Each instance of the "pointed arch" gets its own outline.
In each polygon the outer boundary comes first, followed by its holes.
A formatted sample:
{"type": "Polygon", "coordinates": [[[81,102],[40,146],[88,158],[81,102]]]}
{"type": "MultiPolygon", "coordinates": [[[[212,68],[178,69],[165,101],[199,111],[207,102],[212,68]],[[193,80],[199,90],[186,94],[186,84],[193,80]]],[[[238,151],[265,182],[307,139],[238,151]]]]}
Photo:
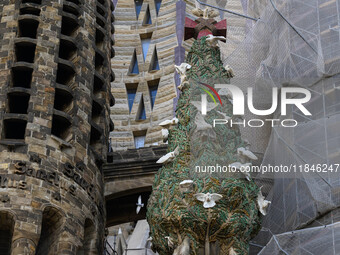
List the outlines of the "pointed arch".
{"type": "Polygon", "coordinates": [[[154,79],[156,80],[152,80],[147,82],[148,84],[149,91],[151,104],[151,109],[153,109],[156,99],[158,89],[159,85],[160,79],[154,79]]]}
{"type": "Polygon", "coordinates": [[[133,106],[134,100],[135,99],[138,86],[138,83],[128,83],[124,84],[126,85],[127,96],[129,109],[129,112],[130,114],[133,106]]]}
{"type": "Polygon", "coordinates": [[[145,17],[144,15],[143,25],[148,25],[152,24],[152,22],[150,10],[149,4],[148,3],[146,10],[145,17]]]}
{"type": "Polygon", "coordinates": [[[149,68],[149,72],[160,70],[159,62],[158,57],[157,50],[156,46],[154,49],[153,56],[152,56],[149,68]]]}
{"type": "Polygon", "coordinates": [[[128,74],[139,74],[138,60],[137,59],[136,49],[134,49],[134,51],[131,61],[128,74]]]}
{"type": "Polygon", "coordinates": [[[142,95],[138,109],[136,117],[136,120],[145,120],[146,118],[146,113],[144,101],[143,95],[142,95]]]}
{"type": "Polygon", "coordinates": [[[154,0],[155,4],[156,11],[157,17],[159,15],[159,11],[161,7],[162,0],[154,0]]]}
{"type": "Polygon", "coordinates": [[[143,3],[143,0],[134,0],[135,6],[136,15],[136,19],[138,20],[139,14],[140,14],[143,3]]]}

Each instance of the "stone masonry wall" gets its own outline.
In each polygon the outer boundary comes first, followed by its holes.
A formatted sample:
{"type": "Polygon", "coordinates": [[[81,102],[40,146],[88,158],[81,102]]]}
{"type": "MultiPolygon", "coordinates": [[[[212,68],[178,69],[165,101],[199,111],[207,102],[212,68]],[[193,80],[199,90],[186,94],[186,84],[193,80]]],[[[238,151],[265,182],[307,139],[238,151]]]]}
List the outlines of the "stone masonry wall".
{"type": "Polygon", "coordinates": [[[109,106],[115,104],[108,85],[115,79],[109,64],[113,55],[111,35],[114,31],[112,24],[114,18],[111,14],[114,5],[108,0],[89,1],[79,0],[2,0],[0,4],[0,214],[7,221],[0,221],[0,235],[8,232],[9,246],[0,243],[1,254],[101,254],[105,216],[103,193],[103,180],[101,166],[106,158],[109,132],[114,128],[109,117],[109,106]]]}
{"type": "MultiPolygon", "coordinates": [[[[115,132],[110,134],[113,151],[124,150],[135,147],[134,137],[145,134],[145,147],[163,144],[161,129],[158,125],[162,120],[173,118],[173,101],[177,94],[174,77],[175,49],[178,45],[176,33],[176,25],[179,19],[176,15],[176,0],[162,0],[158,14],[154,0],[136,1],[143,3],[137,19],[135,0],[119,0],[116,5],[115,14],[115,46],[116,56],[111,62],[116,74],[116,79],[111,85],[113,94],[116,100],[116,105],[111,108],[111,115],[115,125],[115,132]],[[151,108],[150,95],[150,83],[160,78],[155,103],[151,108]],[[143,56],[142,37],[153,32],[145,61],[143,56]],[[160,71],[149,71],[155,47],[158,55],[160,71]],[[136,88],[136,93],[131,110],[129,109],[128,94],[129,87],[136,88]],[[136,54],[139,74],[131,73],[131,66],[134,60],[134,51],[136,54]],[[137,119],[142,101],[145,106],[146,118],[142,120],[137,119]],[[151,24],[144,23],[149,11],[151,16],[151,24]]],[[[230,15],[227,18],[230,41],[239,42],[244,38],[246,21],[230,15]]],[[[242,5],[240,0],[218,1],[213,0],[208,3],[239,12],[243,13],[242,5]]],[[[198,18],[190,12],[196,5],[194,0],[186,0],[185,15],[193,19],[198,18]]],[[[222,47],[224,58],[235,49],[236,43],[231,46],[222,47]]],[[[192,44],[193,38],[182,43],[186,53],[192,44]]],[[[221,13],[222,17],[216,17],[217,22],[226,15],[221,13]]]]}
{"type": "Polygon", "coordinates": [[[116,7],[115,14],[115,47],[116,55],[112,62],[112,67],[115,71],[116,77],[115,81],[112,85],[112,92],[116,100],[116,105],[111,108],[111,116],[114,121],[115,127],[115,132],[111,133],[112,143],[113,150],[123,150],[127,148],[134,148],[134,136],[144,132],[146,135],[145,146],[149,146],[153,144],[162,144],[161,128],[157,125],[163,120],[172,118],[173,104],[173,98],[176,97],[176,90],[174,80],[174,49],[177,45],[177,40],[175,32],[176,24],[176,0],[162,0],[158,14],[157,13],[154,0],[144,0],[140,13],[137,20],[134,0],[119,0],[116,7]],[[127,88],[132,85],[136,86],[136,94],[131,111],[129,112],[127,88]],[[144,62],[141,38],[152,32],[150,44],[144,62]],[[154,106],[151,107],[149,88],[153,84],[158,82],[159,79],[158,89],[154,106]],[[139,74],[134,74],[130,72],[134,52],[135,50],[138,64],[139,74]],[[145,106],[146,116],[146,120],[138,120],[138,113],[142,98],[145,106]],[[155,50],[156,50],[159,63],[159,70],[150,70],[150,68],[155,50]],[[151,24],[145,24],[144,20],[148,12],[151,14],[151,24]]]}

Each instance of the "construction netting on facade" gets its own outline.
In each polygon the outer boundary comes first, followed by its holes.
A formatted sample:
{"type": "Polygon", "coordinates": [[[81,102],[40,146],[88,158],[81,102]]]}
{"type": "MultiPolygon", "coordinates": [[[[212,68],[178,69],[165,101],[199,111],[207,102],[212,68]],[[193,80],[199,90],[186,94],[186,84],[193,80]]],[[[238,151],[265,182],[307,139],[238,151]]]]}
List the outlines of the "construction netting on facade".
{"type": "MultiPolygon", "coordinates": [[[[277,119],[276,124],[272,127],[267,124],[262,128],[246,127],[242,129],[242,136],[250,142],[253,152],[264,153],[262,166],[286,166],[296,170],[287,175],[278,172],[269,174],[252,174],[259,186],[263,186],[262,190],[272,202],[267,215],[263,219],[263,229],[253,243],[258,247],[266,245],[260,254],[284,254],[284,250],[289,254],[339,254],[340,233],[338,224],[319,228],[309,228],[333,223],[339,220],[336,210],[340,205],[340,180],[339,176],[340,148],[340,0],[283,0],[251,1],[242,1],[245,14],[258,15],[259,21],[246,21],[244,28],[244,39],[235,41],[228,30],[227,44],[222,44],[222,49],[230,47],[235,49],[232,53],[223,55],[223,62],[231,67],[235,74],[230,84],[237,85],[246,93],[249,87],[253,88],[254,105],[255,109],[269,109],[272,104],[272,88],[278,88],[278,92],[287,87],[305,88],[311,92],[311,99],[304,105],[312,115],[308,116],[295,106],[288,105],[287,113],[283,116],[279,106],[273,115],[260,117],[247,112],[244,119],[277,119]],[[297,121],[296,127],[284,127],[281,122],[286,119],[293,119],[297,121]],[[297,229],[303,229],[296,232],[289,232],[297,229]]],[[[231,17],[244,23],[244,18],[238,18],[225,12],[224,16],[227,20],[231,17]]]]}
{"type": "Polygon", "coordinates": [[[336,254],[340,254],[340,224],[336,223],[330,225],[306,229],[275,235],[271,239],[263,250],[257,254],[287,254],[285,255],[294,254],[336,254]]]}

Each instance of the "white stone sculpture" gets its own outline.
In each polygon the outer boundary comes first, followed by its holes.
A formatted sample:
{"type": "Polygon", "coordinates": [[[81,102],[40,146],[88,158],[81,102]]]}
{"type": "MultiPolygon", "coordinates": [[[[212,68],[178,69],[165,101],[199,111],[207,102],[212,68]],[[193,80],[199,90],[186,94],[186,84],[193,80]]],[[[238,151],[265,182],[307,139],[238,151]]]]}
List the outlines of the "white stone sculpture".
{"type": "Polygon", "coordinates": [[[172,152],[170,152],[160,158],[156,163],[161,164],[169,163],[170,162],[179,154],[179,150],[178,147],[172,152]]]}
{"type": "Polygon", "coordinates": [[[265,200],[265,198],[262,193],[261,188],[263,187],[260,187],[260,190],[258,194],[257,201],[258,206],[261,213],[261,214],[265,216],[267,213],[267,209],[269,205],[271,202],[272,201],[265,200]]]}
{"type": "Polygon", "coordinates": [[[181,90],[183,89],[185,84],[188,83],[186,75],[187,69],[188,71],[191,67],[191,65],[186,63],[182,63],[180,66],[174,65],[177,72],[180,76],[181,82],[180,87],[179,85],[178,89],[181,90]]]}
{"type": "Polygon", "coordinates": [[[206,41],[210,44],[211,47],[217,48],[218,46],[218,41],[224,41],[227,39],[223,36],[214,36],[210,34],[207,37],[206,41]]]}
{"type": "Polygon", "coordinates": [[[216,205],[216,201],[220,200],[223,196],[219,194],[215,193],[210,194],[209,192],[205,194],[203,193],[198,193],[194,195],[196,199],[202,202],[203,202],[203,207],[206,208],[211,208],[215,206],[216,205]]]}

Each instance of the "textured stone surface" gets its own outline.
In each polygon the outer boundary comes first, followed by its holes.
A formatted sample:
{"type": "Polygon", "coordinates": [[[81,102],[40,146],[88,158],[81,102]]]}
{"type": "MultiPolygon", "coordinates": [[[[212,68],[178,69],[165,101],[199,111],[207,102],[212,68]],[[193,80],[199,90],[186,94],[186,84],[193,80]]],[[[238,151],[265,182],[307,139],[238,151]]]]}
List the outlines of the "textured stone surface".
{"type": "Polygon", "coordinates": [[[124,150],[127,148],[134,148],[134,132],[142,131],[146,132],[145,146],[149,146],[153,144],[162,144],[161,128],[158,125],[162,120],[172,118],[173,100],[176,96],[175,83],[173,79],[174,49],[177,45],[176,30],[176,1],[172,0],[163,0],[157,17],[154,0],[144,0],[141,11],[137,21],[136,17],[134,0],[120,0],[117,4],[115,12],[115,47],[116,55],[112,62],[112,67],[115,71],[116,75],[116,80],[111,85],[113,94],[116,99],[116,105],[111,108],[111,116],[115,125],[115,132],[111,133],[113,150],[124,150]],[[126,84],[138,83],[137,92],[142,94],[145,106],[146,114],[146,120],[136,120],[140,99],[136,97],[130,114],[127,97],[126,84]],[[154,107],[151,109],[150,95],[147,82],[153,81],[160,78],[159,85],[154,107]],[[140,35],[152,32],[151,41],[145,61],[144,61],[140,35]],[[128,73],[134,50],[136,50],[139,70],[139,74],[128,74],[128,73]],[[156,46],[160,70],[156,71],[149,71],[150,62],[156,46]],[[148,25],[143,25],[143,20],[146,14],[148,5],[151,16],[152,24],[148,25]]]}
{"type": "MultiPolygon", "coordinates": [[[[61,1],[23,1],[5,0],[0,2],[0,63],[0,199],[0,215],[4,213],[13,220],[9,227],[11,254],[77,254],[84,250],[89,254],[101,254],[105,217],[103,194],[104,181],[101,172],[101,165],[106,157],[110,121],[109,116],[109,103],[112,98],[109,88],[111,72],[110,64],[111,40],[111,28],[110,1],[61,1]],[[102,41],[96,40],[96,30],[101,32],[103,36],[102,41]],[[103,10],[100,15],[99,9],[103,10]]],[[[0,232],[3,233],[5,224],[0,220],[0,232]]]]}

